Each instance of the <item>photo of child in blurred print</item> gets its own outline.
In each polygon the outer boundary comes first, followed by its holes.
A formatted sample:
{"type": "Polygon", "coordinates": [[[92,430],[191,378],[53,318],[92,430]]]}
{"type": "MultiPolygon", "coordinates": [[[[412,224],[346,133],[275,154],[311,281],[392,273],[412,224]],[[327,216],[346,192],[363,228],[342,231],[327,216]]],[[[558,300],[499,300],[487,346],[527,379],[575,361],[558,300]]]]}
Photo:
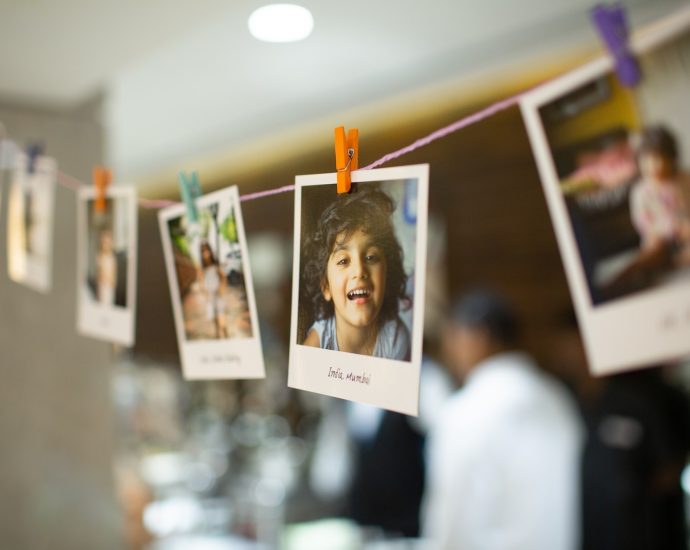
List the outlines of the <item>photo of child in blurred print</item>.
{"type": "Polygon", "coordinates": [[[113,237],[111,229],[102,229],[99,235],[99,249],[97,259],[97,296],[100,303],[106,305],[113,305],[115,300],[115,295],[117,280],[117,262],[113,246],[113,237]]]}
{"type": "Polygon", "coordinates": [[[307,332],[303,345],[404,361],[410,360],[410,332],[399,316],[401,306],[409,307],[411,300],[406,294],[407,277],[403,264],[403,251],[397,239],[391,217],[396,208],[393,199],[376,184],[363,184],[358,191],[339,197],[323,211],[312,233],[307,236],[304,248],[303,287],[314,321],[307,332]]]}
{"type": "Polygon", "coordinates": [[[690,206],[686,202],[687,190],[683,188],[690,185],[679,169],[678,145],[674,136],[668,129],[662,126],[650,126],[643,130],[637,152],[637,156],[641,178],[632,191],[630,198],[630,208],[632,221],[640,236],[642,250],[651,251],[662,248],[668,249],[675,266],[690,266],[690,206]]]}
{"type": "Polygon", "coordinates": [[[204,241],[201,246],[201,266],[199,270],[199,279],[202,284],[207,296],[206,305],[206,319],[215,323],[217,338],[225,338],[229,335],[226,326],[224,300],[226,285],[226,278],[208,242],[204,241]]]}

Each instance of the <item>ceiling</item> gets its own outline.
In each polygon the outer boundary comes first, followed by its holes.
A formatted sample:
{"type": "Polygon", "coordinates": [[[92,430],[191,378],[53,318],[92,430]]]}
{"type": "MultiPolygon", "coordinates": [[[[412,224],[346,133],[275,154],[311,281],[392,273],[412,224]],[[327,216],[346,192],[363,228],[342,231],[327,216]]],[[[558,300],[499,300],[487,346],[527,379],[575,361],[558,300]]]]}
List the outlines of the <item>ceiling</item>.
{"type": "MultiPolygon", "coordinates": [[[[74,105],[102,92],[110,163],[120,175],[135,178],[211,150],[228,150],[312,120],[338,120],[341,113],[440,82],[453,81],[469,74],[494,70],[587,44],[595,48],[598,41],[586,18],[593,0],[391,0],[335,2],[324,0],[299,0],[314,14],[315,28],[311,38],[296,44],[269,44],[256,41],[247,32],[246,19],[253,9],[268,2],[245,0],[0,0],[0,98],[56,107],[74,105]]],[[[628,0],[632,21],[638,23],[688,4],[688,0],[628,0]]]]}

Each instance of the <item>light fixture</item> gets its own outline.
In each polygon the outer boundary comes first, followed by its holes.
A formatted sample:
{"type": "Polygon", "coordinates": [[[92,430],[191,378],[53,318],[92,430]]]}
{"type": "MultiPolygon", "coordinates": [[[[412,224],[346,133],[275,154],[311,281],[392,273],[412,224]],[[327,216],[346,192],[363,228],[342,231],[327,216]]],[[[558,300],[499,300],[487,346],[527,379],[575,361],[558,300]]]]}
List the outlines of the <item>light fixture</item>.
{"type": "Polygon", "coordinates": [[[302,40],[308,37],[311,33],[314,25],[314,21],[311,12],[307,9],[301,6],[293,4],[270,4],[257,9],[250,15],[248,22],[250,32],[257,39],[268,42],[293,42],[302,40]]]}

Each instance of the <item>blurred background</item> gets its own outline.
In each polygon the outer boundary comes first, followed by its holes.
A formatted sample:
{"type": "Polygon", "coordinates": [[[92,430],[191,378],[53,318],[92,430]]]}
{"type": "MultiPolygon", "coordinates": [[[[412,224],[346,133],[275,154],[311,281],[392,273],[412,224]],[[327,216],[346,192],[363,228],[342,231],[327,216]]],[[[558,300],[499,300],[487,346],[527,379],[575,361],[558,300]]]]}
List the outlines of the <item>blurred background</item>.
{"type": "MultiPolygon", "coordinates": [[[[267,372],[263,381],[184,382],[181,375],[156,211],[140,209],[136,346],[127,350],[76,335],[75,198],[72,190],[57,188],[53,293],[41,295],[8,280],[5,249],[6,185],[2,185],[0,229],[0,547],[11,549],[162,549],[414,547],[401,539],[419,536],[418,511],[424,484],[423,442],[437,404],[455,389],[443,350],[444,312],[453,297],[476,285],[496,287],[512,301],[525,324],[521,346],[569,387],[582,406],[583,423],[606,416],[624,396],[643,407],[645,434],[677,443],[681,456],[689,442],[684,402],[672,409],[658,386],[681,397],[690,383],[684,364],[593,380],[587,375],[565,276],[535,164],[519,110],[515,107],[388,164],[431,164],[428,286],[424,352],[430,365],[422,376],[420,419],[347,407],[341,401],[287,388],[293,214],[291,193],[243,203],[267,372]],[[398,435],[384,444],[402,477],[417,489],[398,496],[382,479],[387,460],[371,453],[384,425],[398,435]],[[383,496],[363,507],[359,491],[380,482],[383,496]],[[383,512],[400,501],[407,506],[392,522],[383,512]]],[[[63,171],[87,183],[94,164],[111,166],[116,183],[134,183],[142,197],[178,200],[177,170],[198,169],[204,192],[238,184],[241,195],[293,183],[294,175],[334,171],[333,128],[342,124],[360,129],[360,165],[364,165],[456,119],[574,67],[602,51],[588,17],[591,0],[380,1],[300,2],[314,15],[313,33],[302,41],[284,44],[261,42],[250,34],[246,20],[263,3],[256,0],[119,0],[0,0],[0,130],[20,144],[41,141],[63,171]]],[[[584,469],[596,477],[618,472],[631,500],[639,503],[646,493],[632,490],[660,469],[653,444],[634,455],[605,455],[605,442],[583,452],[584,469]]],[[[633,26],[643,24],[688,4],[685,0],[625,0],[633,26]]]]}

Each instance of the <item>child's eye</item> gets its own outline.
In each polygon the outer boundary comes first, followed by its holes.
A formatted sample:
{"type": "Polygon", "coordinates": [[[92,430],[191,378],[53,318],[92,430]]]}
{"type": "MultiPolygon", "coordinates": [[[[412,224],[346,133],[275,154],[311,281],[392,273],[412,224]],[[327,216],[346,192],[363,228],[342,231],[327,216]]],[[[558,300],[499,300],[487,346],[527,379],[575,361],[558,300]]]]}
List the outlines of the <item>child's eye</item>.
{"type": "Polygon", "coordinates": [[[375,263],[379,261],[379,255],[374,253],[370,253],[365,256],[365,260],[369,263],[375,263]]]}
{"type": "Polygon", "coordinates": [[[342,266],[347,265],[348,261],[348,258],[344,257],[343,258],[337,259],[336,260],[336,265],[342,266]]]}

